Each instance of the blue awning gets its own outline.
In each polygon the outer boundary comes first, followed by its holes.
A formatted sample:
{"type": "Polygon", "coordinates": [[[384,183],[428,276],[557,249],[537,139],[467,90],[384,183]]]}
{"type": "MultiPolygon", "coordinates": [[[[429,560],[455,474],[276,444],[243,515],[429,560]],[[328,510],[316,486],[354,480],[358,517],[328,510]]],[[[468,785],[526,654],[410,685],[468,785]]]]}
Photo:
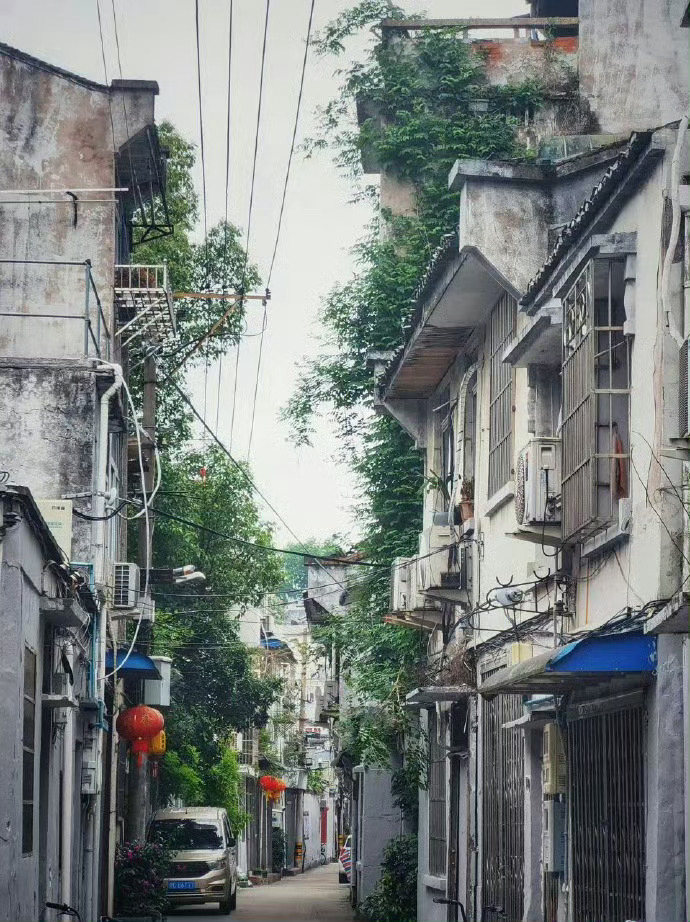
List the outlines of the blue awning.
{"type": "Polygon", "coordinates": [[[288,647],[287,643],[275,637],[261,637],[260,644],[263,649],[276,650],[287,649],[288,647]]]}
{"type": "MultiPolygon", "coordinates": [[[[118,650],[117,656],[118,676],[154,680],[160,680],[161,676],[154,661],[149,657],[138,651],[133,651],[126,660],[127,648],[118,650]]],[[[108,650],[106,654],[106,672],[112,672],[114,665],[113,650],[108,650]]]]}
{"type": "Polygon", "coordinates": [[[556,693],[583,687],[588,681],[599,683],[618,677],[634,677],[640,685],[649,682],[654,675],[657,665],[657,650],[655,637],[638,633],[620,633],[587,636],[496,673],[478,688],[482,696],[489,698],[501,693],[521,693],[525,694],[556,693]]]}

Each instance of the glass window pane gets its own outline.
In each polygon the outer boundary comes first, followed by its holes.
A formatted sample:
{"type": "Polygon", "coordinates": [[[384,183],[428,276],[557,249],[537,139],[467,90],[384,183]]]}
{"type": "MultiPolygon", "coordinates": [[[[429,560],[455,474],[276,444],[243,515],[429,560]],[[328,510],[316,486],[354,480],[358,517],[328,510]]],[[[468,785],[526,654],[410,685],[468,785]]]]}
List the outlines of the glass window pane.
{"type": "Polygon", "coordinates": [[[35,699],[36,685],[36,655],[29,648],[25,646],[24,651],[24,694],[35,699]]]}
{"type": "Polygon", "coordinates": [[[24,749],[23,756],[23,790],[22,797],[24,801],[29,801],[33,800],[34,790],[34,753],[24,749]]]}
{"type": "Polygon", "coordinates": [[[22,850],[23,854],[30,854],[33,850],[33,804],[29,803],[23,805],[22,828],[22,850]]]}
{"type": "Polygon", "coordinates": [[[24,746],[33,749],[34,745],[35,717],[35,704],[26,698],[24,700],[23,727],[23,740],[24,746]]]}

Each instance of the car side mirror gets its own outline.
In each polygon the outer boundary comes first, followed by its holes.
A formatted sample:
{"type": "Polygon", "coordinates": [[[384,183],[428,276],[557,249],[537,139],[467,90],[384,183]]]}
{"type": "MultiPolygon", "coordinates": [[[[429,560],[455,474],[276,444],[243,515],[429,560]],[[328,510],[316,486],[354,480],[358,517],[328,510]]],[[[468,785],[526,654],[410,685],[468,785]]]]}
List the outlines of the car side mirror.
{"type": "Polygon", "coordinates": [[[230,836],[229,838],[228,836],[228,847],[233,848],[236,846],[236,839],[234,836],[230,836]]]}

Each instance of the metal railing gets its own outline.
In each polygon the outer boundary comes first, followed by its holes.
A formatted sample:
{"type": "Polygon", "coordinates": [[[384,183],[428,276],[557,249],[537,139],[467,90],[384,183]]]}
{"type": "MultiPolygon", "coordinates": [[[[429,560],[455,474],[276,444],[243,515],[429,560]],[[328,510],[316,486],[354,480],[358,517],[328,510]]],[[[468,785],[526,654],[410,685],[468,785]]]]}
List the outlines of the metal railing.
{"type": "Polygon", "coordinates": [[[133,265],[126,264],[114,266],[114,295],[118,315],[119,327],[116,333],[123,347],[146,334],[147,339],[161,341],[174,334],[175,324],[173,300],[169,285],[167,264],[151,265],[133,265]]]}
{"type": "MultiPolygon", "coordinates": [[[[83,312],[74,314],[29,311],[31,312],[0,310],[0,317],[15,318],[25,321],[34,319],[76,321],[83,323],[83,352],[86,357],[93,355],[102,358],[102,337],[105,332],[104,350],[106,360],[110,360],[111,350],[111,333],[101,299],[94,280],[91,261],[38,260],[11,258],[0,258],[0,265],[15,265],[57,267],[82,267],[84,274],[84,291],[83,312]]],[[[0,292],[3,285],[0,281],[0,292]]]]}

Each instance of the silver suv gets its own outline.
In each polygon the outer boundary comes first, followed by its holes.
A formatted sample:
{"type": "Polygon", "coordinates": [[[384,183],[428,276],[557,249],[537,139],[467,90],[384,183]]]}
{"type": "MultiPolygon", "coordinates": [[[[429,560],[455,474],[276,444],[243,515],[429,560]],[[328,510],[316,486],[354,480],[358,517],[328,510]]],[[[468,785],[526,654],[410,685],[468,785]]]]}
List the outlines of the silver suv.
{"type": "Polygon", "coordinates": [[[166,882],[169,903],[173,906],[181,906],[218,901],[221,913],[227,914],[236,907],[237,879],[236,840],[230,827],[225,809],[214,807],[164,808],[155,812],[150,823],[148,839],[161,841],[174,852],[166,882]]]}

